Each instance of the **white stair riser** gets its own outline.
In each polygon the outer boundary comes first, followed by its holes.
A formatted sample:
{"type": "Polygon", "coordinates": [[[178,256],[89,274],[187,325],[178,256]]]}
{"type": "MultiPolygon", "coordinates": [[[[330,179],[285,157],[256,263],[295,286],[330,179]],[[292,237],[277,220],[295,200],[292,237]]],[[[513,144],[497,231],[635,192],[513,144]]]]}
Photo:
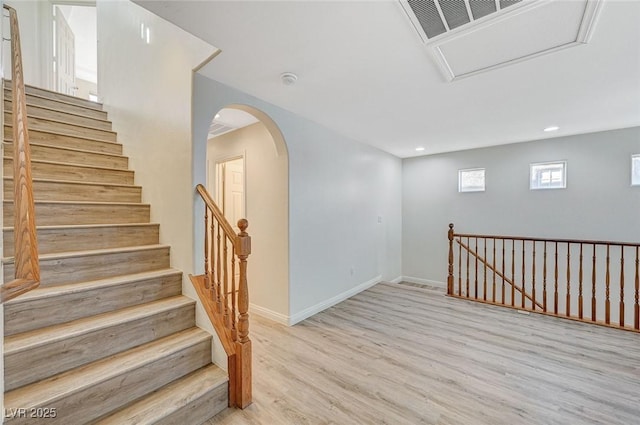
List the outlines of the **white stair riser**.
{"type": "Polygon", "coordinates": [[[40,298],[22,302],[9,302],[4,306],[5,330],[5,335],[11,335],[58,324],[116,310],[159,300],[180,294],[182,289],[182,275],[178,271],[156,277],[127,281],[109,286],[94,288],[89,287],[82,291],[68,292],[47,298],[40,298]],[[61,309],[60,305],[72,305],[73,309],[61,309]]]}
{"type": "MultiPolygon", "coordinates": [[[[150,215],[150,205],[140,204],[73,204],[40,202],[36,202],[35,206],[36,226],[97,224],[138,223],[148,223],[150,215]]],[[[4,223],[13,223],[14,207],[12,202],[4,202],[3,207],[3,215],[4,223]]]]}
{"type": "Polygon", "coordinates": [[[5,353],[4,359],[5,381],[5,392],[19,387],[32,383],[97,360],[192,327],[195,321],[195,308],[193,302],[168,311],[163,311],[140,318],[46,344],[14,353],[5,353]]]}
{"type": "MultiPolygon", "coordinates": [[[[46,258],[40,260],[40,274],[42,287],[75,283],[98,279],[169,268],[169,250],[167,246],[161,248],[147,249],[136,251],[127,251],[96,255],[83,255],[52,259],[46,258]]],[[[14,274],[14,265],[10,263],[4,265],[4,275],[5,281],[11,281],[14,274]]]]}

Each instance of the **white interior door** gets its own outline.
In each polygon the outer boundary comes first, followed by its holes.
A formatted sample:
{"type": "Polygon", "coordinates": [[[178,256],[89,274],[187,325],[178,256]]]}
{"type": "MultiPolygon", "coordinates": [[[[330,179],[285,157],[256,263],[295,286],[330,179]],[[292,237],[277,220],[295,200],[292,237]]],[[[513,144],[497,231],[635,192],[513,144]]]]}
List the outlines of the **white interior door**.
{"type": "Polygon", "coordinates": [[[237,222],[245,216],[244,159],[238,158],[223,162],[218,163],[217,196],[217,201],[225,216],[232,226],[237,229],[237,222]]]}
{"type": "Polygon", "coordinates": [[[56,5],[54,16],[54,54],[55,84],[55,88],[58,92],[70,95],[75,95],[76,90],[75,65],[75,37],[61,10],[56,5]]]}

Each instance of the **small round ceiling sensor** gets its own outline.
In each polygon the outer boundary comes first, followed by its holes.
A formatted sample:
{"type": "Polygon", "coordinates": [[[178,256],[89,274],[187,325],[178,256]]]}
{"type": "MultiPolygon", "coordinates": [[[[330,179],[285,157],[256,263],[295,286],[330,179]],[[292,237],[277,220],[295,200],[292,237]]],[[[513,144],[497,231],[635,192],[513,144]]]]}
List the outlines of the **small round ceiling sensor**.
{"type": "Polygon", "coordinates": [[[290,72],[286,72],[281,74],[281,79],[283,84],[288,86],[293,85],[295,84],[298,78],[296,74],[290,72]]]}

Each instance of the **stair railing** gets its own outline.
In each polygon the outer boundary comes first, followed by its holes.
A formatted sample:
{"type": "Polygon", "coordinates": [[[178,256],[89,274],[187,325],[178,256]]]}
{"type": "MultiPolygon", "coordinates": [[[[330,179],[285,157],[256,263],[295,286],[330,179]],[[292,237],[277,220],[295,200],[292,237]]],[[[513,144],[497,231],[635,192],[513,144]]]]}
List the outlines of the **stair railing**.
{"type": "Polygon", "coordinates": [[[449,243],[447,292],[449,296],[471,300],[611,327],[640,332],[640,243],[584,240],[558,239],[456,233],[451,223],[448,232],[449,243]]]}
{"type": "Polygon", "coordinates": [[[15,279],[11,282],[3,284],[0,293],[0,302],[5,302],[22,294],[38,287],[40,283],[40,273],[34,209],[34,202],[27,118],[27,109],[18,21],[16,10],[6,4],[2,6],[9,11],[11,42],[12,72],[12,87],[13,99],[12,103],[13,129],[13,158],[14,170],[13,174],[14,188],[14,245],[15,279]]]}
{"type": "Polygon", "coordinates": [[[248,310],[249,304],[247,280],[247,259],[251,251],[251,237],[247,234],[248,220],[240,219],[237,224],[240,232],[236,233],[212,198],[200,183],[196,188],[205,204],[205,241],[204,258],[205,270],[204,275],[194,276],[190,275],[191,280],[211,322],[224,348],[228,358],[229,388],[229,406],[243,408],[252,403],[252,352],[249,334],[248,310]]]}

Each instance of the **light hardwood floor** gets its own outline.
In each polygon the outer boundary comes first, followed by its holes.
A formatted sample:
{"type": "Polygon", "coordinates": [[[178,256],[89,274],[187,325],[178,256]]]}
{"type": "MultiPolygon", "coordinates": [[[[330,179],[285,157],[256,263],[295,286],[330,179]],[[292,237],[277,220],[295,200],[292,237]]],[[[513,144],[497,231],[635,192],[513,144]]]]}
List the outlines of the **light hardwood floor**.
{"type": "Polygon", "coordinates": [[[228,409],[205,424],[341,424],[399,424],[576,425],[583,424],[640,425],[640,334],[594,326],[448,298],[438,290],[383,283],[290,328],[253,315],[251,332],[254,354],[254,404],[244,411],[228,409]]]}

